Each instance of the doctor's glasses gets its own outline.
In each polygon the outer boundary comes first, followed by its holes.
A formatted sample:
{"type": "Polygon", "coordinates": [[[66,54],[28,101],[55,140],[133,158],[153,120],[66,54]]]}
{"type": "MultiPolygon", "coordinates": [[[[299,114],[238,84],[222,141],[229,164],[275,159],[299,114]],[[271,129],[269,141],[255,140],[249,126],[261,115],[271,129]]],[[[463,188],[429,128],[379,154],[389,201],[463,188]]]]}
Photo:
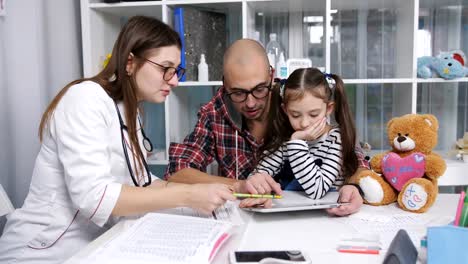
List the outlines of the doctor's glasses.
{"type": "Polygon", "coordinates": [[[152,61],[148,59],[144,58],[142,58],[146,61],[156,66],[160,67],[163,71],[163,79],[166,81],[170,81],[176,73],[177,75],[177,79],[180,80],[183,76],[185,72],[185,69],[181,67],[180,66],[176,68],[177,67],[165,66],[160,64],[152,61]]]}

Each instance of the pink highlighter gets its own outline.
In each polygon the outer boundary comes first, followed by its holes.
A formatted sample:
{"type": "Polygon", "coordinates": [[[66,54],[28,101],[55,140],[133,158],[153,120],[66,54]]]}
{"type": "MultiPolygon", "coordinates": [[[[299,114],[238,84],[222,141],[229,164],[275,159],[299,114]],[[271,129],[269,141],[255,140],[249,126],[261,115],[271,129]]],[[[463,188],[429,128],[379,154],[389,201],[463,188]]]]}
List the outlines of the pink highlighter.
{"type": "Polygon", "coordinates": [[[465,193],[463,190],[460,194],[460,198],[458,204],[456,212],[456,214],[454,222],[454,226],[458,226],[459,224],[461,214],[464,203],[464,199],[466,194],[465,193]]]}

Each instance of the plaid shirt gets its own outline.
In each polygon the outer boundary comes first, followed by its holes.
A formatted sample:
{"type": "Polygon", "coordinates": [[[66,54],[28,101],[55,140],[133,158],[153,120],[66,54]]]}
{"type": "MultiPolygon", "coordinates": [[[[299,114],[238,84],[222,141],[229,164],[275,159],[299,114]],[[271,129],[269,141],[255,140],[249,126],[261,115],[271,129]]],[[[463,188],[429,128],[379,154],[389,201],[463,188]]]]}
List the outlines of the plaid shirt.
{"type": "MultiPolygon", "coordinates": [[[[205,172],[208,165],[216,160],[219,166],[220,175],[234,179],[236,178],[236,161],[238,164],[238,179],[246,179],[255,168],[257,156],[256,155],[262,143],[257,142],[251,133],[245,129],[242,129],[242,116],[233,107],[229,99],[223,96],[223,87],[221,87],[213,98],[198,111],[198,121],[193,131],[184,140],[182,144],[172,142],[169,149],[169,165],[167,168],[165,178],[167,179],[172,174],[185,168],[193,168],[205,172]],[[237,152],[237,162],[236,159],[236,150],[237,152]]],[[[356,147],[356,152],[360,167],[369,168],[368,161],[364,159],[364,155],[360,147],[356,147]]]]}

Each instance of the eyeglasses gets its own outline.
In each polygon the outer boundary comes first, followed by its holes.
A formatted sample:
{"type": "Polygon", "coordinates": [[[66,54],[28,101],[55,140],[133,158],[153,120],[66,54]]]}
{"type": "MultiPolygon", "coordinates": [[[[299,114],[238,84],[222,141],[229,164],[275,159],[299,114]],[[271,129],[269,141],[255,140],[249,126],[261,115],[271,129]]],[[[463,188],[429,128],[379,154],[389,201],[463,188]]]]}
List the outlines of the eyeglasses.
{"type": "Polygon", "coordinates": [[[163,78],[166,81],[170,81],[176,73],[177,75],[177,79],[180,80],[183,76],[185,72],[185,69],[179,66],[180,67],[174,68],[176,67],[166,66],[162,65],[145,58],[142,58],[146,61],[154,65],[161,67],[163,70],[164,71],[163,78]]]}
{"type": "Polygon", "coordinates": [[[262,99],[269,95],[270,90],[271,92],[272,84],[272,80],[271,80],[269,85],[261,85],[256,87],[249,91],[243,90],[239,90],[229,93],[226,94],[230,100],[236,103],[241,103],[247,100],[248,95],[251,94],[254,98],[258,99],[262,99]]]}

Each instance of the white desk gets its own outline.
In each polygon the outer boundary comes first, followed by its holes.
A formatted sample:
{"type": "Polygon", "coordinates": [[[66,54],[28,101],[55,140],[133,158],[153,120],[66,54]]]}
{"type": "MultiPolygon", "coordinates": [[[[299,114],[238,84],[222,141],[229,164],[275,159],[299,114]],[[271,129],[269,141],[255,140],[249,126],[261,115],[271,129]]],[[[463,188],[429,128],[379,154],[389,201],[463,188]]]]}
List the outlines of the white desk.
{"type": "MultiPolygon", "coordinates": [[[[228,252],[235,250],[251,250],[300,249],[309,254],[314,264],[323,263],[382,263],[386,251],[382,250],[379,255],[373,255],[338,253],[336,247],[342,235],[350,235],[355,232],[352,227],[346,224],[347,218],[330,217],[323,211],[308,211],[270,214],[250,213],[242,210],[241,214],[245,222],[219,251],[212,263],[228,263],[228,252]]],[[[436,202],[430,210],[424,215],[435,220],[430,225],[444,224],[454,216],[458,195],[454,194],[440,194],[436,202]]],[[[120,222],[70,259],[65,264],[72,264],[79,263],[101,245],[105,243],[124,230],[127,226],[122,222],[120,222]]],[[[383,207],[362,206],[361,213],[371,213],[392,215],[397,209],[395,204],[383,207]]],[[[421,227],[419,231],[423,236],[425,227],[421,227]]]]}

